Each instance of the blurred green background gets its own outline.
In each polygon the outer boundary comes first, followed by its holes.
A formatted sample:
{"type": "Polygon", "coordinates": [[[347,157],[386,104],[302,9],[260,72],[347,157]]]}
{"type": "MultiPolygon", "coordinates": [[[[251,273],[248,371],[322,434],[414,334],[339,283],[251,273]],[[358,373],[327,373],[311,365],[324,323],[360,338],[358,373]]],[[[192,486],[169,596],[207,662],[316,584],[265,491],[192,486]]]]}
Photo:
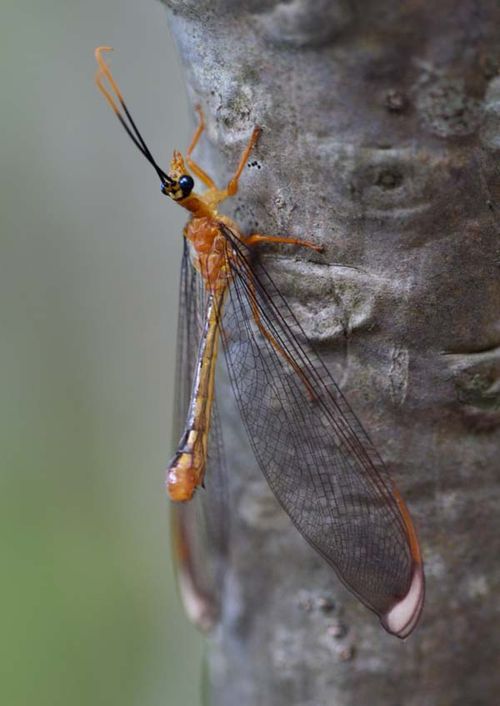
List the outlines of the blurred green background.
{"type": "Polygon", "coordinates": [[[2,0],[0,16],[1,97],[0,280],[1,479],[0,510],[1,574],[0,703],[12,706],[171,706],[198,706],[202,641],[183,616],[172,576],[166,500],[163,490],[163,469],[170,455],[178,274],[184,213],[160,195],[157,176],[129,141],[95,88],[93,48],[99,44],[113,44],[112,66],[142,131],[159,162],[167,165],[172,147],[184,148],[191,130],[181,72],[168,30],[164,8],[154,0],[44,0],[2,0]]]}

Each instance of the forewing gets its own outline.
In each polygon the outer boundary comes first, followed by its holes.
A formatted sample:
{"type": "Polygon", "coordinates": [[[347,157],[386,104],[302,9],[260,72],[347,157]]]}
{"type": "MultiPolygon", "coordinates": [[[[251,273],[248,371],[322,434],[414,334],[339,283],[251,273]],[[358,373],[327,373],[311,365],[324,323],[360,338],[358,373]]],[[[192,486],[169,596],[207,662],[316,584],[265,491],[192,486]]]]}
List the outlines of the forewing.
{"type": "MultiPolygon", "coordinates": [[[[222,435],[215,402],[214,402],[210,429],[204,487],[198,489],[193,499],[185,503],[173,503],[171,507],[172,532],[176,559],[178,584],[188,617],[204,630],[210,629],[216,621],[218,616],[227,542],[228,524],[227,501],[227,488],[222,435]]],[[[180,288],[177,349],[174,437],[174,448],[176,448],[183,432],[188,410],[197,355],[206,309],[206,296],[202,279],[191,264],[187,244],[184,240],[180,288]]]]}
{"type": "Polygon", "coordinates": [[[263,266],[252,263],[250,250],[229,230],[224,229],[232,254],[229,258],[233,276],[223,316],[223,343],[229,371],[243,420],[258,462],[273,492],[305,539],[330,563],[344,583],[361,601],[378,614],[386,630],[401,637],[408,635],[418,620],[423,601],[424,582],[418,545],[408,512],[375,448],[322,361],[313,350],[296,318],[263,266]]]}

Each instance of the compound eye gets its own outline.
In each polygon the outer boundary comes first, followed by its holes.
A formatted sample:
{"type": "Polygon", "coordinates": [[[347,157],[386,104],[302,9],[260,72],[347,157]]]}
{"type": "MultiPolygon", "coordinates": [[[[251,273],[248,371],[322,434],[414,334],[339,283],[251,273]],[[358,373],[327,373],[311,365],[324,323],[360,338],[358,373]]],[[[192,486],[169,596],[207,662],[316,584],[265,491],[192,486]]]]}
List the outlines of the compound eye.
{"type": "Polygon", "coordinates": [[[194,181],[190,175],[182,175],[178,181],[179,186],[181,189],[183,197],[187,197],[191,192],[194,186],[194,181]]]}

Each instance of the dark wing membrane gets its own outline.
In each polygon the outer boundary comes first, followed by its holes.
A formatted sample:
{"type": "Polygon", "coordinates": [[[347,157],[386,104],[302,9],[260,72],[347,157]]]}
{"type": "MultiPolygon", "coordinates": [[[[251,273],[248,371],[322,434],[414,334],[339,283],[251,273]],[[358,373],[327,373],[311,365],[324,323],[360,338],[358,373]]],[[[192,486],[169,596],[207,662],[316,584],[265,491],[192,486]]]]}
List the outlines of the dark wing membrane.
{"type": "MultiPolygon", "coordinates": [[[[171,508],[172,532],[179,588],[188,617],[203,630],[210,629],[217,620],[228,533],[227,488],[221,429],[214,401],[209,439],[208,456],[204,487],[198,489],[193,499],[186,503],[172,503],[171,508]]],[[[174,448],[176,448],[184,429],[191,393],[194,372],[206,307],[206,296],[201,278],[191,264],[187,244],[185,240],[182,260],[179,305],[176,375],[176,393],[174,435],[174,448]]]]}
{"type": "Polygon", "coordinates": [[[251,251],[228,229],[224,229],[234,255],[229,257],[233,276],[223,316],[223,343],[229,371],[243,420],[259,464],[273,492],[302,535],[332,566],[349,589],[365,604],[379,615],[386,630],[405,637],[417,623],[423,599],[423,577],[417,540],[407,511],[372,443],[323,363],[313,350],[296,318],[263,266],[251,263],[251,251]]]}

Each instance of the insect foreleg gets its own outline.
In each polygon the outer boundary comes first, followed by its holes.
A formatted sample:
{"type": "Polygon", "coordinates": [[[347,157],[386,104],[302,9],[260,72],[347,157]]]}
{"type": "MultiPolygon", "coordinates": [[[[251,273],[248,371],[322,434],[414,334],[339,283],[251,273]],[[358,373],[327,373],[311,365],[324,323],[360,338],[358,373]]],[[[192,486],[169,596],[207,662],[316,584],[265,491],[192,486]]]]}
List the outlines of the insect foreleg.
{"type": "Polygon", "coordinates": [[[204,114],[200,106],[196,106],[196,110],[199,119],[198,124],[190,144],[187,150],[185,158],[187,164],[192,173],[204,183],[207,188],[216,191],[217,188],[214,182],[209,176],[191,157],[191,155],[197,144],[205,128],[204,114]]]}
{"type": "Polygon", "coordinates": [[[261,128],[257,126],[254,128],[249,141],[241,156],[240,161],[234,175],[230,180],[225,190],[221,192],[221,201],[228,197],[235,195],[238,190],[238,182],[246,163],[253,148],[257,142],[261,132],[261,128]]]}

